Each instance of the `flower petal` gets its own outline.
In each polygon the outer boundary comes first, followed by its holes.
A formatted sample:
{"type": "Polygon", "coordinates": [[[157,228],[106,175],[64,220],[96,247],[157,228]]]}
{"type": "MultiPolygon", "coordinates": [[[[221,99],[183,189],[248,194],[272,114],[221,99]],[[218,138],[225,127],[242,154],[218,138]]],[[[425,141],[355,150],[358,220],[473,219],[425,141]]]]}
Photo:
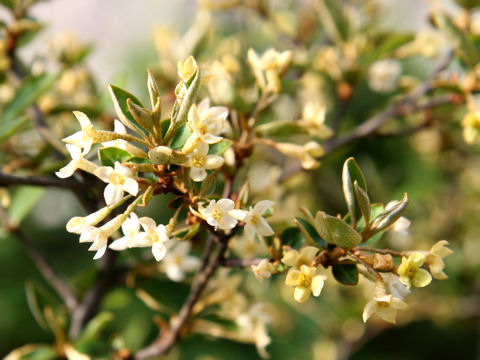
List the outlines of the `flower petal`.
{"type": "Polygon", "coordinates": [[[322,275],[318,275],[313,277],[312,282],[311,288],[312,290],[312,294],[317,297],[320,295],[321,291],[323,288],[326,277],[322,275]]]}
{"type": "Polygon", "coordinates": [[[94,260],[96,260],[100,258],[105,254],[107,247],[107,245],[104,246],[97,250],[97,251],[93,259],[94,260]]]}
{"type": "Polygon", "coordinates": [[[156,231],[157,226],[155,222],[152,218],[148,217],[143,217],[139,219],[139,223],[141,224],[143,228],[147,233],[151,231],[156,231]]]}
{"type": "Polygon", "coordinates": [[[166,253],[166,246],[161,242],[155,242],[152,246],[152,252],[157,262],[161,260],[165,257],[166,253]]]}
{"type": "Polygon", "coordinates": [[[365,305],[364,310],[362,316],[363,322],[366,322],[375,311],[377,307],[377,303],[375,300],[371,300],[365,305]]]}
{"type": "Polygon", "coordinates": [[[104,193],[104,197],[107,205],[110,205],[115,204],[121,201],[123,197],[124,193],[122,187],[111,184],[108,184],[105,188],[104,193]]]}
{"type": "Polygon", "coordinates": [[[123,186],[123,190],[131,194],[132,195],[137,195],[139,189],[138,184],[136,180],[132,178],[126,178],[123,186]]]}
{"type": "Polygon", "coordinates": [[[303,287],[297,286],[294,291],[294,298],[297,302],[302,303],[306,301],[309,298],[310,294],[310,289],[303,287]]]}
{"type": "Polygon", "coordinates": [[[202,134],[200,137],[205,143],[212,144],[220,142],[223,138],[222,137],[213,135],[213,134],[208,133],[206,134],[202,134]]]}
{"type": "Polygon", "coordinates": [[[78,111],[73,111],[73,113],[79,122],[82,128],[82,129],[91,125],[92,125],[90,120],[86,114],[82,112],[78,111]]]}
{"type": "Polygon", "coordinates": [[[208,155],[204,167],[204,168],[209,170],[218,168],[222,166],[224,162],[224,158],[222,156],[216,155],[208,155]]]}
{"type": "Polygon", "coordinates": [[[77,161],[74,160],[70,162],[65,166],[58,170],[60,171],[55,172],[56,176],[60,178],[67,178],[73,175],[73,174],[77,169],[77,161]]]}
{"type": "Polygon", "coordinates": [[[291,286],[297,286],[300,280],[301,276],[301,272],[298,270],[294,269],[290,269],[287,275],[285,282],[286,285],[291,286]]]}
{"type": "Polygon", "coordinates": [[[275,233],[267,221],[262,217],[260,217],[260,222],[257,224],[256,229],[259,234],[263,236],[270,236],[275,234],[275,233]]]}
{"type": "Polygon", "coordinates": [[[274,202],[269,200],[263,200],[259,202],[254,206],[254,212],[260,215],[264,215],[263,214],[266,210],[274,205],[274,202]]]}
{"type": "Polygon", "coordinates": [[[101,167],[96,168],[93,174],[99,178],[103,181],[107,183],[109,183],[112,176],[114,172],[113,168],[106,166],[101,166],[101,167]]]}
{"type": "Polygon", "coordinates": [[[424,269],[418,269],[412,279],[412,284],[417,287],[424,287],[428,285],[431,281],[432,277],[428,271],[424,269]]]}
{"type": "Polygon", "coordinates": [[[118,251],[127,249],[128,247],[128,238],[125,236],[122,237],[112,242],[109,246],[109,248],[113,249],[118,251]]]}
{"type": "Polygon", "coordinates": [[[256,227],[249,223],[247,223],[244,228],[244,231],[247,238],[250,242],[253,242],[255,238],[255,232],[256,234],[255,228],[256,227]]]}
{"type": "Polygon", "coordinates": [[[195,167],[191,167],[190,170],[190,176],[193,181],[198,182],[202,181],[207,177],[207,173],[205,169],[203,168],[195,167]]]}

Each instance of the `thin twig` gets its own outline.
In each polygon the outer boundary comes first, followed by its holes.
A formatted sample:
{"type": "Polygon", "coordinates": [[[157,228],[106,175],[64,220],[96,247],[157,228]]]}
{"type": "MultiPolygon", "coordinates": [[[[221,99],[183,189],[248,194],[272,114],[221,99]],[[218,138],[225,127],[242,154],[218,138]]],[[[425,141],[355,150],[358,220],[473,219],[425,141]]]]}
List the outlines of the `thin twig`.
{"type": "Polygon", "coordinates": [[[240,268],[244,268],[249,267],[253,265],[257,265],[264,259],[260,258],[247,259],[235,258],[231,258],[227,259],[222,259],[219,263],[220,266],[227,267],[240,268]]]}
{"type": "Polygon", "coordinates": [[[53,177],[43,176],[18,176],[4,173],[0,171],[0,186],[23,185],[29,185],[36,186],[49,187],[62,188],[70,190],[83,190],[91,188],[93,185],[86,182],[80,182],[76,180],[72,179],[62,179],[53,177]]]}

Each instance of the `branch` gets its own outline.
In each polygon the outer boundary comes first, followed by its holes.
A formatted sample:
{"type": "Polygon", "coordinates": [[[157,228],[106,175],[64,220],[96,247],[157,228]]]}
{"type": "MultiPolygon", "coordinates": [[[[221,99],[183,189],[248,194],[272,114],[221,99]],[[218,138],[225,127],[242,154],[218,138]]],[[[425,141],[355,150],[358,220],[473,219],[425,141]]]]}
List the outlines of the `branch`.
{"type": "Polygon", "coordinates": [[[27,176],[23,177],[4,173],[0,171],[0,186],[21,185],[27,185],[47,187],[51,187],[62,188],[70,190],[81,190],[90,189],[93,185],[86,182],[80,182],[73,179],[62,179],[53,177],[41,176],[27,176]]]}
{"type": "Polygon", "coordinates": [[[208,281],[218,266],[226,251],[228,246],[228,241],[229,237],[223,239],[218,246],[216,253],[210,261],[208,257],[204,258],[204,262],[190,293],[179,313],[172,323],[171,327],[160,336],[156,342],[138,351],[134,358],[138,360],[145,359],[166,354],[175,344],[181,338],[181,333],[188,321],[191,315],[194,306],[200,297],[207,284],[208,281]]]}
{"type": "Polygon", "coordinates": [[[244,268],[249,267],[253,265],[257,265],[264,259],[260,258],[247,259],[235,258],[230,258],[228,259],[222,259],[218,262],[220,266],[238,268],[244,268]]]}

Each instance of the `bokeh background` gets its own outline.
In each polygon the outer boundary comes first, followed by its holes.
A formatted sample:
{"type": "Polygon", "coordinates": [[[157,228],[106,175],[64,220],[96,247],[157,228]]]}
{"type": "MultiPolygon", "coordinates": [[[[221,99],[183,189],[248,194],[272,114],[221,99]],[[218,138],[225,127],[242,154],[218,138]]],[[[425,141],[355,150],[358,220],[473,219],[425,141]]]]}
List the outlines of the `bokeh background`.
{"type": "MultiPolygon", "coordinates": [[[[340,178],[342,162],[350,155],[355,156],[366,176],[374,201],[397,198],[407,191],[412,203],[406,215],[413,222],[408,236],[388,236],[382,241],[394,247],[427,249],[437,240],[448,239],[456,252],[446,260],[449,279],[415,291],[408,298],[411,309],[401,314],[398,325],[394,327],[373,318],[367,326],[361,322],[361,311],[371,289],[366,285],[356,289],[327,284],[321,297],[300,306],[292,301],[282,285],[282,280],[258,284],[250,273],[244,283],[248,291],[269,302],[275,319],[271,327],[272,343],[268,348],[272,359],[407,359],[480,358],[480,220],[480,160],[478,148],[467,147],[455,133],[459,131],[458,122],[441,130],[429,129],[408,137],[361,141],[326,158],[321,168],[310,178],[296,177],[290,180],[282,195],[261,180],[265,170],[274,177],[279,168],[253,168],[250,172],[257,193],[283,199],[281,212],[298,213],[294,202],[300,199],[314,199],[316,209],[344,212],[340,178]],[[300,194],[294,199],[287,196],[294,191],[300,194]]],[[[155,65],[159,58],[154,35],[156,27],[167,25],[182,33],[193,25],[197,6],[194,0],[163,1],[93,0],[52,0],[37,4],[32,13],[48,26],[33,43],[23,49],[21,55],[31,59],[48,49],[48,44],[59,32],[75,33],[81,41],[92,44],[94,48],[86,63],[98,81],[98,91],[106,97],[107,83],[120,84],[145,99],[146,69],[155,65]]],[[[22,229],[33,239],[57,269],[79,287],[89,283],[92,273],[92,259],[85,246],[78,246],[77,237],[66,233],[64,227],[69,218],[83,212],[74,197],[63,191],[37,189],[25,194],[30,199],[38,197],[38,202],[32,202],[33,210],[22,222],[22,229]]],[[[30,286],[48,287],[19,243],[7,235],[0,238],[0,356],[26,343],[52,342],[52,336],[38,325],[29,308],[27,290],[30,286]]],[[[101,308],[115,314],[111,327],[120,331],[129,348],[137,349],[156,333],[151,311],[129,289],[117,288],[105,298],[101,308]]],[[[451,1],[382,0],[380,22],[383,27],[415,32],[428,27],[431,8],[440,4],[454,13],[459,10],[451,1]]],[[[186,340],[169,355],[172,359],[254,359],[259,356],[252,345],[199,336],[186,340]]],[[[151,293],[175,307],[180,305],[187,291],[187,286],[176,286],[165,280],[160,285],[145,284],[151,293]]],[[[365,117],[384,98],[369,93],[352,101],[348,116],[365,117]]],[[[428,74],[429,64],[412,62],[404,65],[407,73],[428,74]]],[[[158,221],[169,219],[160,200],[150,211],[158,221]]]]}

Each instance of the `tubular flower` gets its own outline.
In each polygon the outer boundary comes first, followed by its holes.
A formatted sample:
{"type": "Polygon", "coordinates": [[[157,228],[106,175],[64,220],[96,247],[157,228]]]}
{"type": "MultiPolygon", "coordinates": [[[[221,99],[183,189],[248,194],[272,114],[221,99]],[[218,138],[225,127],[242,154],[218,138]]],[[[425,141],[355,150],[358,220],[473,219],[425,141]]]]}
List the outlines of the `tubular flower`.
{"type": "Polygon", "coordinates": [[[228,108],[221,106],[210,107],[210,101],[207,97],[197,105],[193,104],[189,109],[187,125],[192,132],[192,134],[185,144],[181,153],[188,154],[193,151],[198,144],[202,141],[208,144],[213,144],[221,141],[222,137],[218,136],[225,128],[225,121],[228,115],[228,108]]]}
{"type": "Polygon", "coordinates": [[[383,59],[375,62],[371,66],[368,71],[368,80],[370,88],[375,91],[381,93],[388,93],[396,90],[398,78],[400,77],[402,70],[401,63],[394,59],[383,59]]]}
{"type": "Polygon", "coordinates": [[[88,160],[84,159],[84,154],[82,154],[81,148],[74,145],[67,144],[66,147],[71,156],[72,160],[65,166],[55,173],[59,178],[67,178],[73,175],[74,172],[78,169],[84,170],[89,173],[93,173],[98,166],[92,162],[88,160]]]}
{"type": "Polygon", "coordinates": [[[334,132],[325,124],[326,106],[321,106],[312,102],[308,102],[303,108],[301,121],[300,119],[299,124],[303,127],[312,135],[314,135],[322,139],[326,139],[332,136],[334,132]]]}
{"type": "Polygon", "coordinates": [[[274,93],[281,93],[281,78],[292,62],[293,54],[291,51],[278,52],[274,49],[268,49],[260,58],[258,55],[253,49],[249,49],[247,55],[248,62],[253,71],[257,81],[262,90],[266,91],[270,91],[274,93]]]}
{"type": "Polygon", "coordinates": [[[273,230],[266,220],[262,216],[266,210],[274,205],[274,202],[269,200],[263,200],[256,204],[253,208],[251,206],[249,211],[239,210],[233,210],[228,213],[240,221],[245,222],[245,235],[250,241],[254,240],[256,233],[260,236],[270,236],[274,234],[273,230]]]}
{"type": "Polygon", "coordinates": [[[315,257],[319,250],[318,248],[312,246],[308,246],[301,249],[299,253],[298,251],[293,249],[287,252],[283,257],[281,261],[286,265],[293,267],[298,270],[304,265],[310,266],[315,257]]]}
{"type": "Polygon", "coordinates": [[[266,278],[270,278],[271,274],[275,272],[275,267],[268,259],[264,259],[257,265],[252,265],[251,268],[253,273],[258,280],[261,281],[266,278]]]}
{"type": "Polygon", "coordinates": [[[300,145],[288,143],[276,143],[275,148],[282,153],[288,156],[295,157],[299,159],[301,163],[303,168],[308,170],[317,168],[320,164],[315,158],[323,155],[324,151],[323,147],[314,141],[310,141],[303,145],[300,145]]]}
{"type": "Polygon", "coordinates": [[[189,255],[191,247],[190,243],[186,241],[180,242],[170,250],[168,252],[165,257],[160,266],[161,271],[165,273],[170,280],[178,282],[185,280],[185,273],[192,272],[198,269],[200,265],[200,261],[197,257],[189,255]]]}
{"type": "Polygon", "coordinates": [[[84,148],[82,154],[85,155],[89,152],[93,144],[101,142],[108,140],[102,134],[102,133],[94,129],[92,124],[87,115],[79,111],[74,111],[73,113],[79,122],[81,126],[81,130],[75,133],[68,137],[63,139],[64,142],[68,144],[74,145],[80,148],[84,148]]]}
{"type": "Polygon", "coordinates": [[[209,147],[207,143],[201,142],[193,151],[189,156],[187,163],[182,166],[190,167],[190,175],[191,179],[197,182],[203,181],[207,176],[206,170],[216,169],[222,166],[224,162],[223,156],[215,155],[208,155],[209,147]]]}
{"type": "Polygon", "coordinates": [[[108,184],[104,191],[105,200],[107,205],[113,204],[119,202],[123,196],[125,191],[133,195],[138,194],[138,183],[133,177],[135,172],[129,168],[120,164],[119,162],[115,162],[114,168],[105,166],[100,167],[95,170],[93,174],[108,184]]]}
{"type": "Polygon", "coordinates": [[[443,280],[448,278],[448,277],[443,270],[445,266],[443,259],[444,258],[452,254],[453,252],[449,247],[448,249],[449,242],[445,240],[441,240],[434,244],[431,249],[426,255],[426,259],[425,261],[428,266],[431,273],[434,278],[438,280],[443,280]]]}
{"type": "Polygon", "coordinates": [[[214,200],[211,201],[206,209],[202,209],[201,212],[208,224],[215,227],[215,229],[219,228],[227,231],[235,227],[238,221],[228,213],[235,208],[235,203],[230,199],[221,199],[217,202],[214,200]]]}
{"type": "Polygon", "coordinates": [[[404,310],[408,308],[408,305],[400,299],[395,297],[392,295],[386,295],[379,297],[375,297],[371,300],[365,305],[362,317],[364,322],[368,320],[373,313],[375,313],[384,320],[391,323],[395,323],[396,314],[397,310],[404,310]]]}
{"type": "Polygon", "coordinates": [[[152,252],[157,262],[165,258],[166,252],[166,247],[165,243],[169,240],[166,227],[161,224],[157,226],[154,220],[148,217],[143,217],[139,219],[139,222],[142,226],[145,232],[139,234],[137,238],[137,246],[140,247],[152,246],[152,252]]]}
{"type": "Polygon", "coordinates": [[[402,258],[402,262],[398,268],[398,273],[400,281],[409,289],[412,285],[418,287],[422,287],[426,286],[431,282],[432,278],[430,274],[427,270],[421,268],[426,259],[424,255],[418,252],[415,252],[408,257],[408,259],[405,257],[402,258]]]}
{"type": "Polygon", "coordinates": [[[138,236],[140,232],[140,224],[138,216],[132,212],[130,215],[121,226],[124,236],[112,242],[109,247],[114,250],[124,250],[128,248],[134,247],[138,247],[138,236]]]}
{"type": "Polygon", "coordinates": [[[246,311],[238,315],[236,321],[240,329],[240,333],[252,337],[256,345],[258,354],[263,358],[268,358],[269,356],[266,350],[266,346],[270,344],[271,340],[267,332],[267,325],[272,322],[272,318],[265,312],[265,304],[261,303],[255,303],[246,311]]]}
{"type": "Polygon", "coordinates": [[[300,270],[294,269],[292,268],[288,273],[286,279],[285,284],[289,286],[295,287],[294,298],[297,302],[302,303],[306,301],[309,297],[311,292],[315,297],[319,296],[323,287],[326,276],[318,274],[318,268],[314,267],[310,267],[305,265],[301,265],[300,270]]]}

